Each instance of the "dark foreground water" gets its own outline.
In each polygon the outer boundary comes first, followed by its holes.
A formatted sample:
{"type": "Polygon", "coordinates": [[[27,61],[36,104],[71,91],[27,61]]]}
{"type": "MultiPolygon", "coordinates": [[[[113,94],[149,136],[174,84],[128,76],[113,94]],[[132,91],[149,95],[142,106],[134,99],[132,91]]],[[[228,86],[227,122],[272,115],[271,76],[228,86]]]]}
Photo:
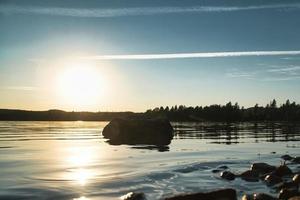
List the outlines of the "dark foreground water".
{"type": "Polygon", "coordinates": [[[175,136],[168,148],[159,149],[148,146],[129,146],[125,145],[115,146],[109,145],[101,135],[102,129],[108,123],[102,122],[0,122],[0,199],[115,199],[131,191],[137,191],[144,192],[149,200],[162,198],[180,193],[205,191],[218,188],[231,187],[237,189],[239,196],[245,193],[258,192],[266,192],[272,194],[273,191],[260,182],[256,183],[247,182],[237,179],[231,182],[222,180],[210,171],[225,163],[233,172],[240,172],[248,168],[252,162],[267,162],[271,164],[281,164],[280,156],[287,153],[299,156],[300,142],[300,124],[292,124],[239,123],[233,124],[209,123],[173,123],[175,130],[175,136]]]}

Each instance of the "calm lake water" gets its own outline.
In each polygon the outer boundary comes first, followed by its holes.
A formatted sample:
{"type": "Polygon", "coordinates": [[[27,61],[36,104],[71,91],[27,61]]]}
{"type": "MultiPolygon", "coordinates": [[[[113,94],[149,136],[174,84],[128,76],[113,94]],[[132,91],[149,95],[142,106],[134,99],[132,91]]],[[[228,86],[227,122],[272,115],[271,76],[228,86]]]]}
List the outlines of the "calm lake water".
{"type": "Polygon", "coordinates": [[[204,191],[218,188],[229,187],[237,189],[239,196],[247,192],[255,191],[271,193],[274,192],[260,182],[256,183],[247,182],[237,179],[231,182],[222,180],[211,171],[221,165],[226,165],[234,172],[240,172],[248,168],[252,162],[267,162],[271,164],[280,164],[282,154],[299,155],[300,143],[300,124],[294,124],[236,123],[232,124],[212,123],[173,123],[175,130],[175,136],[168,148],[159,149],[149,146],[133,146],[123,145],[117,146],[109,145],[101,134],[103,128],[108,122],[0,122],[0,199],[115,199],[129,192],[134,191],[144,192],[149,200],[159,199],[179,193],[204,191]]]}

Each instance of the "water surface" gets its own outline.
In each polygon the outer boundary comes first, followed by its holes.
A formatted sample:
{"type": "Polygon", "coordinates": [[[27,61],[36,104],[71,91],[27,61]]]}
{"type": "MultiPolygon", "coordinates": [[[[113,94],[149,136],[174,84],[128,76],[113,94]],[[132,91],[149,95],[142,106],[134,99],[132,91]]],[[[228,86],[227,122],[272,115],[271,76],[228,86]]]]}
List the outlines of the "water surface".
{"type": "Polygon", "coordinates": [[[0,122],[0,199],[115,199],[131,191],[144,192],[149,200],[159,199],[176,194],[186,192],[196,192],[210,190],[217,188],[230,187],[237,189],[239,196],[246,192],[261,191],[272,194],[274,192],[261,183],[251,183],[237,179],[231,182],[222,180],[211,171],[221,165],[228,165],[233,172],[240,172],[248,168],[252,162],[267,162],[271,164],[281,164],[280,155],[288,153],[296,156],[300,146],[300,125],[283,123],[235,123],[231,124],[215,123],[173,123],[175,130],[175,136],[170,145],[164,148],[158,148],[151,146],[135,146],[121,145],[117,146],[109,145],[101,134],[103,128],[108,122],[0,122]]]}

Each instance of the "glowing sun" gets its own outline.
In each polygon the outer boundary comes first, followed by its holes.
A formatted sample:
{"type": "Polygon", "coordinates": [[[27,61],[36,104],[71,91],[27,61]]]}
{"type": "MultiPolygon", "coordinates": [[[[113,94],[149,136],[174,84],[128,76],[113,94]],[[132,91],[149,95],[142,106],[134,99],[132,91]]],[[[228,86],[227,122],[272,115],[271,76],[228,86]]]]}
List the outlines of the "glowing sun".
{"type": "Polygon", "coordinates": [[[58,80],[58,90],[61,97],[64,101],[64,103],[70,104],[75,107],[80,108],[89,105],[96,104],[100,99],[103,95],[104,87],[105,87],[101,73],[94,67],[82,65],[77,66],[66,67],[63,71],[59,73],[58,80]]]}

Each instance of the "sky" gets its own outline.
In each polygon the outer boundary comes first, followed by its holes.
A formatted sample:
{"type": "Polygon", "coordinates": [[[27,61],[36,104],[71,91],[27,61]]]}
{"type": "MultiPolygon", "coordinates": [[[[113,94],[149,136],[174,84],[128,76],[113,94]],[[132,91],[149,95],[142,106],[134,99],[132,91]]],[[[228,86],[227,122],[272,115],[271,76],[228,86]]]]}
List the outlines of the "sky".
{"type": "Polygon", "coordinates": [[[230,101],[237,102],[242,106],[249,107],[255,104],[265,105],[275,98],[280,104],[287,99],[300,103],[300,1],[274,0],[270,1],[254,0],[218,0],[214,1],[202,0],[177,0],[147,0],[125,1],[121,0],[101,1],[54,0],[50,1],[40,0],[32,1],[0,0],[0,108],[39,110],[57,109],[81,111],[142,111],[159,106],[185,105],[189,106],[217,104],[224,104],[230,101]]]}

